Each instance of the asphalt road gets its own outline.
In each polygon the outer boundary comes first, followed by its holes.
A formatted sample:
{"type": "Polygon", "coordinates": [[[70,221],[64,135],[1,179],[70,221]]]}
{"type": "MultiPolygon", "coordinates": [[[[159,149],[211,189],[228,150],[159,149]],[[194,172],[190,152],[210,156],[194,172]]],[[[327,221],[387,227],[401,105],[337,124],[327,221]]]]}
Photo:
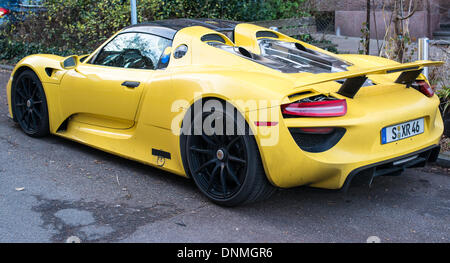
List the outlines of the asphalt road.
{"type": "Polygon", "coordinates": [[[450,242],[450,176],[447,171],[434,167],[409,170],[399,177],[384,177],[376,179],[372,188],[353,187],[346,193],[314,189],[304,187],[279,191],[267,202],[229,209],[216,206],[200,195],[191,181],[132,161],[127,160],[54,136],[36,140],[24,135],[16,124],[7,117],[6,94],[4,88],[9,74],[0,71],[0,194],[0,242],[65,242],[69,236],[77,236],[84,242],[365,242],[369,236],[378,236],[382,242],[450,242]]]}

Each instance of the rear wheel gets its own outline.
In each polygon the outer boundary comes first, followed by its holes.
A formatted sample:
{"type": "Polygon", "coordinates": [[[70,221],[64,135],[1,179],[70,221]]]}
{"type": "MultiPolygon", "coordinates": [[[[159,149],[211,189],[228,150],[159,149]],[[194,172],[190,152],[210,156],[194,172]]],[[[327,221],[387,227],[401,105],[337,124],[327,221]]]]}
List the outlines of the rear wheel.
{"type": "Polygon", "coordinates": [[[34,137],[41,137],[49,134],[49,126],[47,102],[46,99],[42,84],[34,72],[30,70],[24,70],[17,78],[14,82],[12,90],[12,104],[13,114],[23,131],[28,135],[34,137]]]}
{"type": "MultiPolygon", "coordinates": [[[[239,133],[239,128],[235,129],[231,136],[227,133],[214,131],[206,132],[204,127],[201,129],[200,134],[196,133],[194,127],[197,118],[202,118],[202,122],[214,112],[203,112],[202,114],[198,114],[190,124],[190,128],[183,131],[190,130],[190,135],[182,135],[181,142],[183,162],[187,173],[192,177],[195,183],[202,193],[215,203],[226,206],[235,206],[241,204],[263,200],[271,196],[275,189],[267,179],[264,171],[257,146],[253,137],[246,132],[240,131],[239,133]]],[[[224,123],[224,131],[229,127],[238,127],[235,116],[240,113],[236,112],[233,117],[223,111],[217,110],[213,114],[219,114],[215,116],[224,116],[219,120],[215,120],[224,123]]],[[[249,127],[246,123],[244,128],[248,131],[249,127]]]]}

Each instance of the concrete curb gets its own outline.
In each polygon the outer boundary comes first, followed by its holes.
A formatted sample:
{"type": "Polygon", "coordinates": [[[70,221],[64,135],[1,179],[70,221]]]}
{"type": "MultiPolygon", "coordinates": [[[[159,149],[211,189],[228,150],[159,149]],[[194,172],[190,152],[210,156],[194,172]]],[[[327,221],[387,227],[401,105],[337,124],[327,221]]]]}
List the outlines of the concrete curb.
{"type": "Polygon", "coordinates": [[[439,165],[443,167],[450,168],[450,152],[448,151],[446,152],[440,153],[436,162],[439,165]]]}
{"type": "Polygon", "coordinates": [[[14,66],[7,65],[1,64],[0,65],[0,69],[12,71],[14,68],[14,66]]]}

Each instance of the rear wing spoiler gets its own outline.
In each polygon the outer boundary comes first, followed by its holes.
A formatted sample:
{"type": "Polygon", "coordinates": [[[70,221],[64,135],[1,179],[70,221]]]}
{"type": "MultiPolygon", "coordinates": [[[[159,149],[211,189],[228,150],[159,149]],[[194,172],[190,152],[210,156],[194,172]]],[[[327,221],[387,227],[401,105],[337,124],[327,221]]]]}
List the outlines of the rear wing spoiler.
{"type": "Polygon", "coordinates": [[[394,83],[403,84],[408,88],[420,75],[424,67],[433,66],[438,66],[445,63],[441,61],[417,61],[415,62],[385,66],[353,71],[348,71],[333,73],[323,73],[304,78],[296,84],[296,88],[298,88],[332,81],[345,80],[338,92],[338,94],[352,99],[363,85],[367,79],[367,75],[374,75],[376,74],[381,75],[402,72],[394,83]],[[323,76],[323,78],[319,78],[319,76],[323,76]]]}

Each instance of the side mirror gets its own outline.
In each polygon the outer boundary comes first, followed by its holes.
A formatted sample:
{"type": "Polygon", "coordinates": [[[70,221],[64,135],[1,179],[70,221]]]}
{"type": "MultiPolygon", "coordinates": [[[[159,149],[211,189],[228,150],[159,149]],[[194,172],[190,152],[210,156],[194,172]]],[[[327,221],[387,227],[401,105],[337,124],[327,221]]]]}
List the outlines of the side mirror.
{"type": "Polygon", "coordinates": [[[79,59],[78,56],[74,55],[72,56],[67,57],[62,61],[61,62],[61,66],[62,68],[67,70],[76,68],[79,63],[79,59]]]}
{"type": "Polygon", "coordinates": [[[175,59],[179,59],[185,56],[188,50],[188,46],[186,44],[182,44],[180,45],[175,49],[174,53],[174,57],[175,59]]]}

